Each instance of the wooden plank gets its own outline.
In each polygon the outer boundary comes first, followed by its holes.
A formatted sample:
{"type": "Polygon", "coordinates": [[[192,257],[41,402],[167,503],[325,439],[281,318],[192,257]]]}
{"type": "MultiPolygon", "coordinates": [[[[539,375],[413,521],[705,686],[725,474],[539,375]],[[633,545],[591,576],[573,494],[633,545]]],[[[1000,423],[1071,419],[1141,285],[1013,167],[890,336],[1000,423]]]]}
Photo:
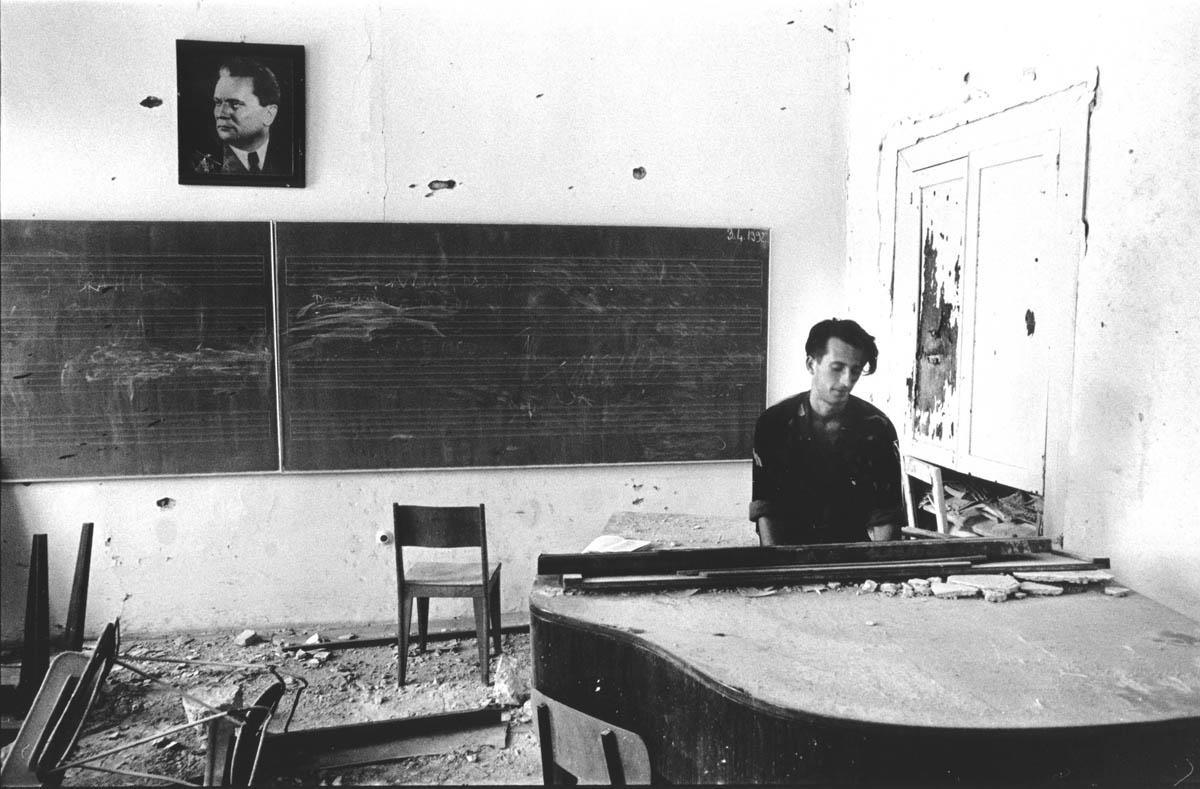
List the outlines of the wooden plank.
{"type": "Polygon", "coordinates": [[[48,593],[48,538],[46,534],[33,534],[27,589],[27,595],[21,666],[18,689],[21,715],[28,709],[41,685],[50,661],[48,593]]]}
{"type": "Polygon", "coordinates": [[[621,592],[641,591],[646,592],[665,591],[677,589],[711,589],[741,586],[789,585],[829,581],[858,582],[869,579],[882,581],[903,580],[917,576],[943,575],[974,569],[969,561],[947,561],[938,563],[902,564],[857,567],[848,569],[835,567],[811,568],[798,567],[786,570],[767,568],[761,570],[727,571],[720,574],[689,575],[677,574],[622,576],[601,576],[584,578],[567,587],[590,591],[621,592]]]}
{"type": "Polygon", "coordinates": [[[64,649],[81,652],[86,622],[86,614],[94,524],[89,521],[82,524],[74,576],[65,628],[62,643],[64,649]]]}
{"type": "Polygon", "coordinates": [[[982,561],[983,556],[956,557],[953,561],[938,559],[911,561],[798,565],[779,565],[753,568],[701,569],[696,574],[713,577],[728,575],[757,575],[798,571],[819,573],[824,570],[862,570],[867,572],[887,570],[897,568],[917,568],[950,564],[970,566],[977,561],[982,561]]]}
{"type": "Polygon", "coordinates": [[[1070,560],[1063,563],[1045,559],[1029,561],[979,562],[977,557],[963,557],[955,559],[906,562],[851,563],[815,565],[780,565],[751,568],[682,570],[675,573],[583,576],[576,574],[564,574],[562,583],[563,589],[614,592],[650,592],[692,588],[709,589],[737,586],[789,585],[827,581],[860,582],[869,579],[879,581],[904,581],[914,577],[942,576],[967,571],[980,574],[1006,574],[1019,572],[1102,569],[1089,562],[1070,560]]]}
{"type": "Polygon", "coordinates": [[[699,568],[715,569],[795,564],[827,564],[839,562],[867,562],[934,559],[951,559],[964,556],[981,555],[993,560],[1049,552],[1052,546],[1049,538],[995,539],[966,538],[959,540],[938,540],[838,543],[796,546],[765,546],[655,550],[624,554],[586,554],[582,553],[540,554],[536,571],[543,576],[577,572],[587,576],[608,575],[649,574],[699,568]]]}
{"type": "Polygon", "coordinates": [[[976,569],[980,571],[989,571],[1008,572],[1016,570],[1027,570],[1031,571],[1044,570],[1071,570],[1104,569],[1095,562],[1083,559],[1069,558],[1062,558],[1052,554],[1039,554],[1032,558],[1021,560],[983,562],[976,565],[976,569]]]}

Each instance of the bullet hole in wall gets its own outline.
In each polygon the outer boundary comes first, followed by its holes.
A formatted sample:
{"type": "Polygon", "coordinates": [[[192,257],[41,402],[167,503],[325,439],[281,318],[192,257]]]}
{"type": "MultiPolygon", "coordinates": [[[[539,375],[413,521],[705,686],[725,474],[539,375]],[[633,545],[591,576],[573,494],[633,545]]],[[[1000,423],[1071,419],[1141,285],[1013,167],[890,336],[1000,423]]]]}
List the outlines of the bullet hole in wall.
{"type": "Polygon", "coordinates": [[[643,179],[646,175],[646,171],[644,167],[639,166],[634,168],[632,172],[633,177],[639,180],[643,179]]]}
{"type": "Polygon", "coordinates": [[[164,103],[162,99],[151,95],[149,95],[139,102],[140,105],[147,108],[155,108],[160,106],[164,103]]]}
{"type": "Polygon", "coordinates": [[[156,505],[159,509],[164,510],[172,508],[176,504],[175,500],[169,497],[164,497],[156,501],[156,505]]]}

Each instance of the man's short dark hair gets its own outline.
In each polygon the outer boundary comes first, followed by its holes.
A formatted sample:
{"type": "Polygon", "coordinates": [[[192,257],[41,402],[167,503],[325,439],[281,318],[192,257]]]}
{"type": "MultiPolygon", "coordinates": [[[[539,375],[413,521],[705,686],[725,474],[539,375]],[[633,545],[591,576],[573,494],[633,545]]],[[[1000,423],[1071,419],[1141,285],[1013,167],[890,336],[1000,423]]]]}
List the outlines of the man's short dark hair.
{"type": "Polygon", "coordinates": [[[281,93],[278,81],[272,70],[256,59],[238,56],[230,58],[222,62],[219,71],[227,71],[230,77],[248,77],[253,79],[253,92],[263,106],[280,103],[281,93]]]}
{"type": "Polygon", "coordinates": [[[830,318],[819,322],[811,328],[805,347],[806,354],[818,360],[826,353],[829,339],[835,337],[864,353],[864,374],[872,374],[875,370],[878,358],[878,349],[873,336],[868,333],[854,320],[830,318]]]}

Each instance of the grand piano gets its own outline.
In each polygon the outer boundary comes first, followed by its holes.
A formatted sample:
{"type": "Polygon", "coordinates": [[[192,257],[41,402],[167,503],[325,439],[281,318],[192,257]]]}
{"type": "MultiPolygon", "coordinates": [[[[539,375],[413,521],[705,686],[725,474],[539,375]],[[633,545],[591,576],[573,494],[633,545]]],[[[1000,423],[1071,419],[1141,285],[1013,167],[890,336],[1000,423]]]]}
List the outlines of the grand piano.
{"type": "Polygon", "coordinates": [[[965,540],[796,547],[664,548],[621,555],[542,554],[530,600],[534,685],[542,694],[643,738],[655,783],[921,784],[1047,784],[1186,785],[1200,781],[1200,624],[1140,595],[1111,596],[1097,583],[1063,584],[1067,594],[995,602],[861,591],[861,579],[900,584],[905,578],[972,574],[1011,574],[1021,567],[1085,573],[1107,565],[1054,552],[1048,540],[965,540]]]}

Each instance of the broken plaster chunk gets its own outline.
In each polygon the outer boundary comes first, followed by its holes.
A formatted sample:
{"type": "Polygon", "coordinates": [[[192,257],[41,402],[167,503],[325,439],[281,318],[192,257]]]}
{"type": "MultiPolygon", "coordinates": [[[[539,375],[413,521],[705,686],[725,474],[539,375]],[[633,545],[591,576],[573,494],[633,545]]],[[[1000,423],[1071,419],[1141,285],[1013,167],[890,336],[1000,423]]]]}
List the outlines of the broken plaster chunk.
{"type": "Polygon", "coordinates": [[[820,583],[822,584],[802,584],[800,588],[802,592],[814,592],[818,593],[823,592],[826,588],[826,584],[820,583]]]}
{"type": "Polygon", "coordinates": [[[260,643],[264,640],[254,629],[246,629],[233,638],[236,645],[244,647],[254,645],[260,643]]]}
{"type": "Polygon", "coordinates": [[[327,640],[318,632],[314,632],[304,643],[307,645],[313,645],[323,643],[327,640]]]}
{"type": "Polygon", "coordinates": [[[1013,574],[1022,581],[1032,581],[1042,583],[1090,584],[1097,583],[1104,583],[1114,580],[1112,574],[1102,570],[1078,570],[1074,571],[1018,571],[1013,574]]]}
{"type": "Polygon", "coordinates": [[[878,586],[879,592],[886,596],[891,597],[895,596],[899,593],[900,588],[897,584],[891,583],[883,583],[878,586]]]}
{"type": "Polygon", "coordinates": [[[1103,590],[1106,595],[1114,597],[1124,597],[1130,594],[1130,590],[1128,588],[1116,585],[1108,585],[1103,590]]]}
{"type": "Polygon", "coordinates": [[[977,588],[949,582],[944,583],[939,582],[931,584],[931,591],[933,596],[944,599],[948,599],[972,597],[978,595],[979,591],[977,588]]]}
{"type": "Polygon", "coordinates": [[[900,586],[900,597],[909,598],[916,596],[915,590],[909,583],[902,583],[900,586]]]}
{"type": "MultiPolygon", "coordinates": [[[[243,707],[243,690],[240,684],[188,688],[186,692],[197,701],[184,697],[181,702],[188,722],[192,723],[215,714],[211,707],[225,712],[243,707]]],[[[204,743],[207,737],[204,727],[195,727],[192,735],[198,745],[204,743]]]]}
{"type": "Polygon", "coordinates": [[[1006,594],[1017,591],[1019,587],[1019,582],[1011,576],[1000,574],[966,574],[962,575],[952,575],[947,578],[947,582],[973,587],[985,592],[989,590],[1000,591],[1006,594]]]}
{"type": "Polygon", "coordinates": [[[1059,586],[1031,581],[1021,581],[1019,585],[1019,591],[1028,595],[1035,596],[1057,596],[1063,594],[1063,589],[1059,586]]]}
{"type": "Polygon", "coordinates": [[[912,578],[906,582],[915,590],[919,589],[923,587],[927,589],[931,586],[931,579],[917,578],[912,578]]]}
{"type": "Polygon", "coordinates": [[[1008,598],[1008,593],[1004,590],[992,588],[982,589],[984,600],[987,602],[997,603],[1006,601],[1008,598]]]}
{"type": "Polygon", "coordinates": [[[492,689],[492,696],[497,704],[510,707],[522,705],[530,695],[529,680],[519,671],[515,661],[510,655],[502,655],[496,665],[494,683],[492,689]]]}
{"type": "Polygon", "coordinates": [[[838,581],[831,581],[826,583],[826,587],[831,590],[837,590],[843,586],[842,582],[838,581]]]}
{"type": "Polygon", "coordinates": [[[860,591],[866,593],[873,593],[877,590],[879,585],[873,580],[868,579],[863,582],[860,587],[860,591]]]}

